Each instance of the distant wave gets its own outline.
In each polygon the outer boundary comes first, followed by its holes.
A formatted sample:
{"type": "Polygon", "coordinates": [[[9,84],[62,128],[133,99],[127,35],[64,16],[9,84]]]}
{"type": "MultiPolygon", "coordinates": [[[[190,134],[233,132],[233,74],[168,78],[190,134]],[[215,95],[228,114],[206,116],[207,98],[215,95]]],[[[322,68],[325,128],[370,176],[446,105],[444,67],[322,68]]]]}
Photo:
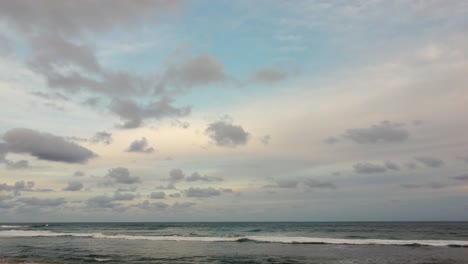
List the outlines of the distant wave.
{"type": "Polygon", "coordinates": [[[20,228],[27,227],[27,226],[11,225],[0,225],[0,228],[6,229],[7,228],[11,229],[16,228],[20,228]]]}
{"type": "Polygon", "coordinates": [[[0,237],[78,237],[104,239],[146,240],[159,241],[172,241],[227,242],[245,242],[268,243],[301,244],[325,244],[348,245],[385,245],[408,246],[438,246],[461,247],[468,247],[468,241],[450,240],[402,240],[368,239],[349,239],[327,238],[303,237],[269,236],[257,236],[235,237],[195,237],[173,236],[148,236],[126,235],[107,235],[100,233],[64,233],[45,231],[5,230],[7,231],[0,231],[0,237]]]}

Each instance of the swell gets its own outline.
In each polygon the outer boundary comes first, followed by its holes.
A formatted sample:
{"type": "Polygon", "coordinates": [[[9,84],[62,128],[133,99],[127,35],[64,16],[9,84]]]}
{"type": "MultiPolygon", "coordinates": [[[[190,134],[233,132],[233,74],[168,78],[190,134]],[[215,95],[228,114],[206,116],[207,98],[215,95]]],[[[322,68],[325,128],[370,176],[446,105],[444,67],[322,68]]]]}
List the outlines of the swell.
{"type": "Polygon", "coordinates": [[[220,242],[234,242],[273,243],[296,244],[324,244],[347,245],[382,245],[405,246],[415,247],[424,246],[442,246],[458,248],[468,248],[468,241],[454,240],[401,240],[379,239],[350,239],[328,238],[304,237],[270,236],[256,236],[234,237],[201,237],[179,236],[152,236],[130,235],[108,235],[101,233],[63,233],[47,231],[8,230],[6,231],[0,231],[0,237],[80,237],[85,238],[108,239],[142,240],[163,241],[220,242]]]}

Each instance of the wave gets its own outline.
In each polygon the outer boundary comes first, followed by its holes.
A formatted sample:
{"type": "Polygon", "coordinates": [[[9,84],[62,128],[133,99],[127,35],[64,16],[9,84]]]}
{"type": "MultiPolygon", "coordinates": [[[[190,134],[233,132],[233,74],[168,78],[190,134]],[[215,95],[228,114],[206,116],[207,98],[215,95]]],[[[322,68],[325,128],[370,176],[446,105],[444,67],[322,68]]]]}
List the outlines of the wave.
{"type": "Polygon", "coordinates": [[[0,237],[77,237],[103,239],[147,240],[162,241],[217,242],[243,242],[266,243],[301,244],[324,244],[347,245],[383,245],[406,246],[437,246],[460,247],[468,247],[468,241],[454,240],[401,240],[379,239],[350,239],[328,238],[304,237],[270,236],[256,236],[234,237],[197,237],[175,236],[149,236],[127,235],[108,235],[101,233],[65,233],[46,231],[6,230],[8,231],[0,231],[0,237]]]}
{"type": "Polygon", "coordinates": [[[27,227],[27,226],[11,225],[0,225],[0,228],[5,229],[9,228],[7,229],[20,228],[27,227]]]}

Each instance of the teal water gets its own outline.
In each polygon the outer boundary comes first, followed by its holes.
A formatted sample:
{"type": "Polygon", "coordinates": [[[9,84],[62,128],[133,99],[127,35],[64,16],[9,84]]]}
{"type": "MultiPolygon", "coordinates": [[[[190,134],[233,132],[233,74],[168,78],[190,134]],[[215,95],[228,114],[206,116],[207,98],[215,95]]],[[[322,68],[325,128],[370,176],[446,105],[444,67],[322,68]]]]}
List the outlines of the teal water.
{"type": "Polygon", "coordinates": [[[263,223],[254,222],[250,223],[20,223],[8,223],[0,224],[0,259],[46,263],[222,263],[435,263],[468,263],[468,222],[300,222],[263,223]]]}

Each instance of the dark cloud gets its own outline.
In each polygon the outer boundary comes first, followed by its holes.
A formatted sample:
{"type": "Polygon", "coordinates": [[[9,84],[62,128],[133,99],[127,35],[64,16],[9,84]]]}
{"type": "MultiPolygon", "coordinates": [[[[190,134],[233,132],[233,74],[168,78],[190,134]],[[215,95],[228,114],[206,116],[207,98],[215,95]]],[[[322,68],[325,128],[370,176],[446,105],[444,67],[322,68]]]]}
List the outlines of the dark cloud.
{"type": "Polygon", "coordinates": [[[166,195],[164,192],[153,192],[150,194],[150,198],[153,199],[165,199],[166,195]]]}
{"type": "Polygon", "coordinates": [[[461,175],[460,175],[453,177],[454,179],[464,181],[468,181],[468,174],[463,174],[461,175]]]}
{"type": "Polygon", "coordinates": [[[112,133],[109,133],[105,131],[100,131],[102,132],[97,132],[90,140],[90,142],[95,144],[100,143],[107,145],[111,144],[113,141],[112,137],[112,133]]]}
{"type": "Polygon", "coordinates": [[[196,205],[195,203],[189,202],[183,202],[179,203],[177,202],[172,205],[172,207],[173,209],[178,210],[182,210],[190,208],[196,205]]]}
{"type": "Polygon", "coordinates": [[[416,157],[415,160],[427,167],[433,168],[437,168],[443,166],[444,164],[443,160],[437,158],[429,157],[416,157]]]}
{"type": "Polygon", "coordinates": [[[358,163],[353,166],[355,172],[361,174],[367,174],[378,173],[382,173],[387,171],[387,168],[384,166],[376,164],[368,163],[358,163]]]}
{"type": "Polygon", "coordinates": [[[185,177],[185,176],[184,172],[180,169],[174,168],[176,169],[172,169],[169,173],[169,180],[174,182],[183,180],[185,177]]]}
{"type": "Polygon", "coordinates": [[[288,73],[284,71],[272,69],[263,69],[253,73],[255,74],[251,77],[251,81],[256,82],[260,82],[269,84],[285,80],[288,76],[288,73]]]}
{"type": "Polygon", "coordinates": [[[101,195],[100,196],[96,196],[89,199],[88,199],[86,203],[88,207],[93,208],[115,208],[121,206],[121,204],[114,201],[116,200],[112,197],[101,195]]]}
{"type": "Polygon", "coordinates": [[[139,104],[129,99],[114,99],[109,107],[111,112],[119,116],[123,123],[119,125],[119,127],[128,129],[132,128],[136,128],[142,125],[145,119],[150,119],[159,120],[166,117],[175,118],[183,117],[189,115],[191,111],[191,107],[184,107],[178,108],[171,105],[172,101],[169,97],[162,97],[159,101],[155,101],[145,105],[139,104]]]}
{"type": "Polygon", "coordinates": [[[65,204],[66,202],[64,198],[46,199],[34,198],[36,197],[33,197],[29,198],[21,198],[17,199],[17,202],[23,203],[23,204],[35,207],[56,207],[65,204]]]}
{"type": "Polygon", "coordinates": [[[168,197],[171,198],[180,198],[181,196],[181,194],[179,193],[171,193],[173,194],[169,194],[168,197]]]}
{"type": "Polygon", "coordinates": [[[389,161],[385,161],[384,164],[387,169],[396,171],[400,171],[400,169],[401,169],[399,165],[393,162],[389,161]]]}
{"type": "Polygon", "coordinates": [[[154,148],[148,146],[148,142],[146,138],[144,136],[141,140],[137,140],[133,141],[127,149],[126,151],[129,152],[150,153],[154,152],[154,148]]]}
{"type": "Polygon", "coordinates": [[[108,174],[105,176],[111,178],[113,181],[113,183],[124,184],[131,184],[140,183],[141,181],[139,177],[130,175],[130,171],[126,168],[122,167],[116,167],[118,168],[113,168],[109,170],[108,174]]]}
{"type": "Polygon", "coordinates": [[[91,151],[74,143],[68,141],[61,137],[46,133],[38,132],[30,129],[20,128],[16,128],[8,131],[4,134],[3,138],[7,145],[9,152],[18,153],[27,153],[39,159],[44,160],[69,163],[85,163],[90,159],[97,156],[91,151]]]}
{"type": "Polygon", "coordinates": [[[337,188],[336,185],[330,182],[324,182],[313,179],[307,179],[302,182],[302,183],[308,187],[314,189],[335,189],[337,188]]]}
{"type": "Polygon", "coordinates": [[[274,187],[283,188],[297,188],[299,181],[295,180],[279,180],[277,181],[276,182],[276,186],[274,187]]]}
{"type": "Polygon", "coordinates": [[[369,128],[365,128],[349,129],[345,132],[344,137],[348,138],[355,142],[359,144],[374,144],[382,142],[385,143],[397,143],[406,141],[409,137],[409,132],[403,128],[403,124],[397,123],[393,123],[389,121],[382,121],[381,123],[373,125],[369,128]]]}
{"type": "Polygon", "coordinates": [[[83,184],[81,182],[77,181],[71,181],[67,184],[69,185],[62,190],[67,191],[79,191],[83,188],[83,184]]]}
{"type": "Polygon", "coordinates": [[[213,196],[217,196],[221,195],[221,192],[218,190],[211,187],[205,188],[191,187],[188,189],[183,191],[186,197],[203,198],[211,197],[213,196]]]}
{"type": "Polygon", "coordinates": [[[249,133],[246,132],[241,126],[237,125],[233,125],[229,119],[225,119],[223,120],[217,121],[213,123],[209,124],[205,131],[206,134],[214,141],[217,146],[228,147],[234,147],[244,145],[248,142],[249,137],[249,133]]]}
{"type": "Polygon", "coordinates": [[[218,177],[214,177],[204,176],[201,175],[197,172],[195,172],[186,178],[186,181],[190,182],[199,181],[208,182],[223,181],[223,179],[218,177]]]}
{"type": "Polygon", "coordinates": [[[426,184],[403,184],[399,185],[403,188],[410,189],[426,188],[433,189],[441,189],[447,187],[447,185],[445,184],[434,182],[426,184]]]}
{"type": "Polygon", "coordinates": [[[271,136],[270,135],[266,135],[262,137],[260,137],[260,142],[265,145],[268,145],[271,139],[271,136]]]}
{"type": "Polygon", "coordinates": [[[150,211],[159,210],[163,210],[168,208],[169,206],[168,204],[161,202],[154,202],[152,203],[147,200],[145,200],[145,201],[141,203],[136,205],[138,207],[142,209],[150,211]]]}

